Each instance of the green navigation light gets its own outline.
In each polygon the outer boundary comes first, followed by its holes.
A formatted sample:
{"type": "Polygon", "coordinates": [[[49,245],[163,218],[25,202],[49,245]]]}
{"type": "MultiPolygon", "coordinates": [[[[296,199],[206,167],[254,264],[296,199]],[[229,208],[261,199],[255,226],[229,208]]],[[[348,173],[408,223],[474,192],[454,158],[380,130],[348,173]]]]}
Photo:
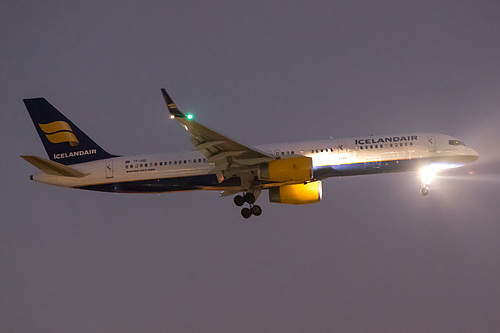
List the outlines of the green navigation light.
{"type": "Polygon", "coordinates": [[[188,120],[191,120],[195,117],[191,114],[187,114],[186,117],[188,120]]]}

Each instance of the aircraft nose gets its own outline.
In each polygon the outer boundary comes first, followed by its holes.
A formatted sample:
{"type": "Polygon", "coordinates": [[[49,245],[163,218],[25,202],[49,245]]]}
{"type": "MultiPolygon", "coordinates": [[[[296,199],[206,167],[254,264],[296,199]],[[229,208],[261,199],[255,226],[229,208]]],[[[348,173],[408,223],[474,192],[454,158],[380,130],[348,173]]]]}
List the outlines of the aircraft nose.
{"type": "Polygon", "coordinates": [[[470,149],[469,155],[471,159],[471,162],[476,161],[479,157],[479,153],[473,149],[472,148],[468,148],[470,149]]]}

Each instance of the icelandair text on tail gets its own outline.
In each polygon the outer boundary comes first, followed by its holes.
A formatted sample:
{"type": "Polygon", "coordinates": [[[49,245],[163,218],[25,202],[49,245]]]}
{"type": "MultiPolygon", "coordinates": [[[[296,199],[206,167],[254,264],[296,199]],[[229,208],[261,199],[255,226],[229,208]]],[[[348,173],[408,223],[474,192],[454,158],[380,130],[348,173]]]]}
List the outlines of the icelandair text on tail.
{"type": "Polygon", "coordinates": [[[88,155],[97,154],[97,150],[96,149],[93,149],[89,150],[84,150],[73,152],[66,153],[54,154],[54,159],[62,159],[71,157],[88,155]]]}

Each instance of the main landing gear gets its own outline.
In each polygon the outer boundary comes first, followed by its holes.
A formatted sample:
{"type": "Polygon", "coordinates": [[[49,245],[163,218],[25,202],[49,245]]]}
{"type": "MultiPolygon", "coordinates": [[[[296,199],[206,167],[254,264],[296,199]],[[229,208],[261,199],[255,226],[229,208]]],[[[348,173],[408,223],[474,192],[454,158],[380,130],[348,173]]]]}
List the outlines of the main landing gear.
{"type": "Polygon", "coordinates": [[[246,219],[248,219],[251,215],[260,216],[262,213],[262,209],[259,205],[254,205],[256,198],[254,194],[250,192],[248,192],[244,194],[244,196],[240,195],[236,195],[234,198],[234,202],[237,206],[241,207],[242,206],[246,203],[247,203],[251,206],[248,208],[246,207],[241,210],[241,215],[246,219]]]}

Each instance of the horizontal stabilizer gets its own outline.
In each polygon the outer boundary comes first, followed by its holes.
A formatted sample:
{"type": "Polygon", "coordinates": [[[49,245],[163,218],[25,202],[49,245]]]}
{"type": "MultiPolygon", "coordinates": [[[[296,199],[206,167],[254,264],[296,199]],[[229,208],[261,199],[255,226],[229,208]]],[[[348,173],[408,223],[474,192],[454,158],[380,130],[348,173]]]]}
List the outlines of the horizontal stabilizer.
{"type": "Polygon", "coordinates": [[[20,156],[34,166],[44,172],[48,174],[60,176],[82,178],[89,174],[84,173],[75,169],[62,164],[39,157],[35,156],[20,156]]]}

